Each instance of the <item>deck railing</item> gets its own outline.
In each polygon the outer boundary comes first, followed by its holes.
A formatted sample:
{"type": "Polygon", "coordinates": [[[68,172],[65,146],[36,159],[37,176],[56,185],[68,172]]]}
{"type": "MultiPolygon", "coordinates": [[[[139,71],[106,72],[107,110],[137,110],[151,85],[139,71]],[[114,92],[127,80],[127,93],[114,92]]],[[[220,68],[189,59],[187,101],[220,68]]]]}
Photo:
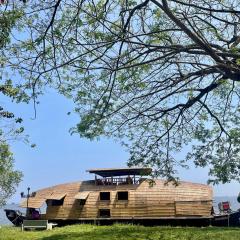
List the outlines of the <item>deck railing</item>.
{"type": "Polygon", "coordinates": [[[141,182],[141,178],[140,177],[132,176],[134,177],[127,176],[129,177],[111,177],[103,178],[99,179],[95,178],[95,184],[98,185],[120,185],[135,184],[139,184],[141,182]]]}

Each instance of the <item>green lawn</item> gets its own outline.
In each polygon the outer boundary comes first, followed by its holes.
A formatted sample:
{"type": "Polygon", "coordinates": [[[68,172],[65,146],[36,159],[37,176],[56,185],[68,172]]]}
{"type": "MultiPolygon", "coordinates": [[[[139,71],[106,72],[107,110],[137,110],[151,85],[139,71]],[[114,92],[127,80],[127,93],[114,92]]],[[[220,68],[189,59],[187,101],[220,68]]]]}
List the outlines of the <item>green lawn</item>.
{"type": "Polygon", "coordinates": [[[180,227],[147,227],[135,225],[121,225],[105,226],[83,225],[72,225],[60,228],[56,228],[51,231],[42,230],[36,231],[27,231],[21,232],[20,228],[14,227],[4,227],[0,228],[0,240],[69,240],[166,240],[214,240],[240,240],[240,228],[220,228],[212,227],[202,228],[180,227]]]}

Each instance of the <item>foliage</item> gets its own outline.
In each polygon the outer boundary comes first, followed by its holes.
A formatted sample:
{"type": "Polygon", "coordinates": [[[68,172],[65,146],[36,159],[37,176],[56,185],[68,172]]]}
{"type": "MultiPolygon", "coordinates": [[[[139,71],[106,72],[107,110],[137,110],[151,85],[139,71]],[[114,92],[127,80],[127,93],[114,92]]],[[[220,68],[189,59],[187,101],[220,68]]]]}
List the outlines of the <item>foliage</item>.
{"type": "Polygon", "coordinates": [[[204,240],[207,238],[213,240],[235,240],[239,239],[239,234],[240,230],[236,228],[216,228],[212,227],[206,228],[174,227],[146,227],[134,225],[121,225],[117,224],[119,225],[107,226],[79,225],[74,225],[60,228],[56,228],[51,231],[29,231],[21,232],[20,228],[8,227],[3,227],[0,229],[0,233],[2,237],[1,240],[12,240],[16,239],[21,240],[67,240],[98,240],[100,239],[113,240],[117,239],[122,240],[157,240],[161,239],[166,240],[185,240],[189,239],[194,240],[204,240]]]}
{"type": "MultiPolygon", "coordinates": [[[[13,162],[14,163],[12,152],[11,154],[9,144],[11,140],[22,139],[28,140],[23,135],[24,128],[21,124],[23,120],[21,118],[17,117],[3,105],[4,101],[6,98],[16,102],[27,101],[29,100],[29,98],[23,89],[21,85],[17,84],[14,85],[13,81],[9,77],[7,73],[9,69],[6,65],[7,65],[7,60],[1,53],[0,58],[0,92],[2,100],[0,104],[0,206],[3,206],[6,202],[15,192],[15,190],[19,183],[22,177],[22,173],[14,170],[13,162]]],[[[11,32],[17,25],[17,21],[22,17],[23,13],[22,9],[17,9],[13,8],[9,9],[4,5],[0,6],[0,52],[4,51],[10,43],[11,37],[11,32]]]]}
{"type": "Polygon", "coordinates": [[[0,206],[2,206],[6,204],[6,200],[10,197],[11,197],[13,193],[15,193],[16,186],[18,185],[21,179],[22,175],[23,174],[18,171],[14,171],[13,168],[13,157],[8,145],[4,143],[0,143],[0,193],[0,206]]]}
{"type": "Polygon", "coordinates": [[[120,138],[129,149],[130,154],[129,165],[151,165],[156,169],[155,173],[171,180],[176,176],[176,168],[187,166],[192,161],[198,166],[210,168],[209,181],[214,183],[227,182],[233,179],[240,181],[239,139],[240,135],[239,121],[240,113],[239,89],[240,73],[239,59],[240,35],[239,2],[234,0],[191,1],[171,0],[143,0],[139,1],[105,0],[57,0],[55,1],[34,1],[26,10],[26,14],[21,21],[25,28],[24,41],[20,40],[4,51],[3,56],[14,71],[18,71],[29,84],[35,98],[44,86],[53,86],[68,97],[73,98],[76,104],[76,112],[80,114],[81,122],[71,131],[91,139],[103,135],[120,138]],[[185,159],[179,159],[179,154],[186,145],[194,146],[185,159]]]}
{"type": "Polygon", "coordinates": [[[0,30],[0,49],[4,48],[10,41],[10,33],[12,29],[16,24],[16,21],[22,16],[22,12],[18,10],[12,9],[13,10],[9,10],[1,11],[0,22],[1,29],[0,30]]]}

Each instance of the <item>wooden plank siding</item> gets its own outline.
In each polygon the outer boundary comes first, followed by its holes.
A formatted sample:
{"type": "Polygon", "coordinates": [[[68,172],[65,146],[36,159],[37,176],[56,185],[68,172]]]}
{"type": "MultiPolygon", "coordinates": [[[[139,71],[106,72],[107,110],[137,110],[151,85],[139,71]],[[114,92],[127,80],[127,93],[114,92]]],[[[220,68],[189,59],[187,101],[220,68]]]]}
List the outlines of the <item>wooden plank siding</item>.
{"type": "Polygon", "coordinates": [[[96,186],[93,181],[88,181],[80,182],[58,185],[53,187],[40,190],[36,192],[36,198],[42,197],[46,198],[55,192],[65,194],[64,203],[62,206],[48,206],[44,219],[95,219],[99,217],[99,209],[110,209],[111,219],[152,218],[187,216],[199,216],[206,217],[211,215],[212,201],[212,188],[206,185],[182,182],[177,186],[170,183],[166,185],[163,180],[157,180],[153,186],[150,186],[147,180],[138,185],[124,185],[96,186]],[[85,191],[89,192],[88,196],[84,205],[80,205],[80,200],[75,199],[76,193],[85,191]],[[128,200],[117,200],[117,191],[128,191],[128,200]],[[102,192],[110,192],[110,200],[101,201],[99,198],[99,193],[102,192]]]}

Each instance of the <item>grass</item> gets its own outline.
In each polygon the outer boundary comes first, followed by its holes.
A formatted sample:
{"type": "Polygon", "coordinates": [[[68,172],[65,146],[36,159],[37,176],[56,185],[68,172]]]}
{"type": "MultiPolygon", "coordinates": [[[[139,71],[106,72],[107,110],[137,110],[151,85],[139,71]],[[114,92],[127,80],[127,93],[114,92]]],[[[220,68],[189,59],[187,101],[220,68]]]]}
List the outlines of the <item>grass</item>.
{"type": "Polygon", "coordinates": [[[110,226],[100,226],[81,224],[83,225],[73,225],[60,228],[55,228],[51,231],[42,230],[36,231],[27,231],[21,232],[20,228],[14,227],[4,227],[0,228],[0,240],[240,240],[240,228],[224,228],[208,227],[204,228],[182,227],[147,227],[135,225],[120,225],[118,224],[110,226]]]}

